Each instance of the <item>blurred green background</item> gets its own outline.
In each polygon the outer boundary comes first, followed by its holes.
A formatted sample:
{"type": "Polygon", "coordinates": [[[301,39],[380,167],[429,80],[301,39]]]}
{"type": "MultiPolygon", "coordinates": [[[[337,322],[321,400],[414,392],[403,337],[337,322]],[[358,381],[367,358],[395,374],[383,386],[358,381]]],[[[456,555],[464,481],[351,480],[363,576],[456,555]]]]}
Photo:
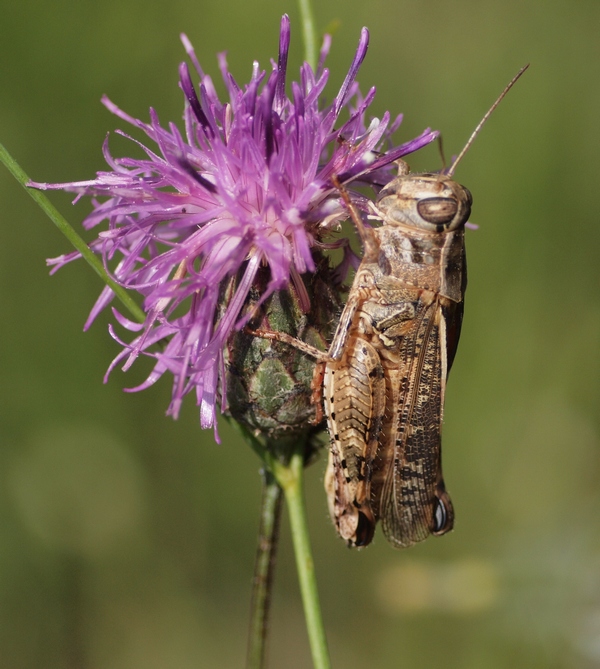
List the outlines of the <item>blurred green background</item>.
{"type": "MultiPolygon", "coordinates": [[[[371,48],[359,77],[363,89],[377,85],[373,114],[405,112],[399,139],[411,138],[428,125],[443,131],[447,154],[457,153],[486,109],[519,67],[531,61],[531,68],[501,105],[458,170],[457,178],[475,194],[472,220],[481,227],[468,233],[469,285],[463,338],[449,384],[444,431],[444,471],[458,515],[454,533],[403,552],[393,551],[380,535],[364,552],[348,551],[336,536],[326,513],[322,459],[307,472],[309,515],[325,617],[334,667],[486,669],[600,667],[600,270],[597,202],[600,98],[600,5],[599,1],[335,0],[317,7],[318,29],[336,28],[329,66],[333,91],[345,74],[363,25],[371,29],[371,48]]],[[[0,247],[0,666],[6,669],[182,669],[243,666],[260,488],[257,457],[223,424],[221,447],[200,427],[191,396],[178,423],[164,416],[170,392],[168,379],[142,394],[123,394],[149,372],[143,361],[125,376],[117,370],[105,386],[101,376],[118,349],[108,335],[106,314],[84,335],[82,325],[102,285],[86,265],[77,262],[49,279],[44,259],[69,251],[68,244],[4,168],[0,169],[2,240],[0,247]]],[[[36,181],[88,179],[105,166],[99,149],[107,131],[126,126],[99,105],[103,92],[129,113],[145,120],[152,105],[164,120],[180,120],[183,101],[177,85],[177,64],[185,57],[177,34],[187,32],[205,69],[219,80],[215,52],[226,50],[238,81],[247,81],[252,61],[276,57],[280,15],[286,10],[292,17],[292,74],[302,58],[300,29],[295,2],[85,1],[2,0],[0,17],[0,139],[36,181]]],[[[305,669],[310,662],[288,531],[284,527],[274,597],[270,666],[305,669]]],[[[86,204],[71,208],[69,195],[55,194],[51,198],[74,225],[84,216],[86,204]]],[[[414,169],[439,169],[438,151],[432,146],[410,162],[414,169]]],[[[122,156],[127,147],[114,138],[114,153],[122,156]]]]}

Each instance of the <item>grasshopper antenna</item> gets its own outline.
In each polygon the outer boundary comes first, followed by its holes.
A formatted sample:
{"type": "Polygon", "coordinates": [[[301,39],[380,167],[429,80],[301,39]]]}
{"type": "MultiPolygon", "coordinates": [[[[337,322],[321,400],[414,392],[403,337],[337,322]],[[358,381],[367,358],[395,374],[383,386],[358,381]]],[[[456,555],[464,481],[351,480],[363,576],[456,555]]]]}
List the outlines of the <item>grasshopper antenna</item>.
{"type": "Polygon", "coordinates": [[[452,177],[457,165],[470,147],[484,124],[508,92],[527,69],[530,65],[528,64],[522,67],[509,83],[481,120],[471,135],[463,149],[454,161],[446,174],[450,177],[452,177]]]}
{"type": "Polygon", "coordinates": [[[442,164],[442,169],[440,173],[442,173],[443,174],[446,168],[446,160],[443,146],[443,142],[441,133],[440,133],[437,138],[438,148],[442,164]]]}

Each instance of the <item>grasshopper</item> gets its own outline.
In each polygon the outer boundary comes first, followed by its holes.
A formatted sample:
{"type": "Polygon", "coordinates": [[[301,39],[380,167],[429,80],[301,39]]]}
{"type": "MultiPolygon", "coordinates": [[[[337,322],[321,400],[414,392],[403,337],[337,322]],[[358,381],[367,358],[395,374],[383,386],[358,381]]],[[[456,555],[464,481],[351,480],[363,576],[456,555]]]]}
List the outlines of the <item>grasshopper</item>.
{"type": "Polygon", "coordinates": [[[444,483],[441,464],[441,428],[447,378],[456,353],[462,321],[466,278],[464,227],[471,213],[472,197],[468,189],[452,180],[454,170],[491,113],[528,66],[516,75],[482,119],[457,158],[445,173],[410,174],[407,164],[399,160],[399,175],[380,191],[372,209],[382,225],[374,229],[364,223],[343,186],[335,179],[365,250],[328,352],[320,351],[283,333],[256,330],[256,335],[289,343],[318,360],[314,376],[321,384],[331,446],[325,480],[330,514],[339,534],[350,546],[363,546],[371,543],[378,520],[388,541],[396,547],[408,547],[432,535],[442,535],[453,529],[454,511],[444,483]]]}

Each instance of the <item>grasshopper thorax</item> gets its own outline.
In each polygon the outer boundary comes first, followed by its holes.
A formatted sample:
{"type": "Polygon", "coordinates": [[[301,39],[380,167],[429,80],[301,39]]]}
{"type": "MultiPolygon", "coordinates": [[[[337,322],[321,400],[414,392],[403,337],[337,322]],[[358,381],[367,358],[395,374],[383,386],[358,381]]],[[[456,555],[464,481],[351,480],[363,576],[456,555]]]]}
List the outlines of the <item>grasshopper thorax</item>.
{"type": "Polygon", "coordinates": [[[472,198],[471,193],[464,187],[447,176],[439,174],[424,173],[399,176],[380,191],[377,200],[377,206],[383,220],[388,224],[396,223],[418,228],[425,231],[439,233],[448,232],[461,228],[467,221],[471,212],[472,198]]]}

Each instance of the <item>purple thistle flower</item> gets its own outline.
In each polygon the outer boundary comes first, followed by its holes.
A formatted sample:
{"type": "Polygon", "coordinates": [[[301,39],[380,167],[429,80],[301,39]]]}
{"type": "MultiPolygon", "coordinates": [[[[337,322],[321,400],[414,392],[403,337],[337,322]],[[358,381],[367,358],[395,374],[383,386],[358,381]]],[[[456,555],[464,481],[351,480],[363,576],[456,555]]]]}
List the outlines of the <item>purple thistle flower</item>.
{"type": "MultiPolygon", "coordinates": [[[[198,93],[185,63],[180,66],[180,85],[187,101],[184,113],[185,137],[172,122],[165,129],[152,108],[149,124],[133,119],[104,96],[103,103],[114,114],[143,131],[158,147],[157,153],[120,131],[116,131],[139,145],[147,157],[141,159],[111,157],[106,139],[102,150],[111,171],[99,172],[94,180],[56,184],[31,183],[39,189],[61,189],[104,199],[93,200],[94,210],[82,223],[89,230],[107,219],[108,225],[89,246],[101,255],[117,283],[144,296],[145,324],[133,323],[113,308],[116,321],[127,330],[140,333],[129,343],[120,340],[111,326],[110,333],[123,347],[106,374],[122,361],[126,370],[142,352],[157,361],[146,381],[131,392],[149,387],[168,371],[174,375],[172,399],[167,413],[177,418],[183,396],[195,389],[202,428],[216,426],[216,402],[220,398],[222,411],[226,400],[223,348],[231,334],[243,327],[251,315],[239,316],[260,265],[268,265],[271,278],[261,300],[293,283],[305,310],[310,304],[299,275],[315,269],[311,248],[322,245],[323,236],[348,215],[331,178],[335,176],[350,186],[361,182],[380,186],[391,179],[395,160],[430,143],[438,134],[428,129],[411,141],[393,148],[390,137],[401,121],[401,116],[390,126],[389,112],[365,125],[365,112],[375,96],[374,87],[363,98],[355,79],[368,47],[368,31],[363,28],[356,54],[339,92],[328,106],[323,105],[321,96],[330,72],[323,66],[331,43],[326,36],[316,73],[305,63],[300,70],[300,82],[291,83],[291,97],[286,96],[286,73],[290,33],[289,17],[282,17],[278,60],[268,75],[254,62],[250,83],[241,88],[229,72],[224,54],[218,60],[230,101],[221,103],[210,76],[203,73],[187,36],[181,39],[201,81],[198,93]],[[220,318],[216,318],[221,283],[244,267],[242,279],[220,318]],[[339,121],[344,109],[349,119],[339,121]]],[[[88,317],[85,329],[112,300],[113,292],[106,286],[88,317]]],[[[73,252],[48,261],[54,271],[80,255],[73,252]]],[[[351,197],[364,206],[363,197],[354,192],[351,197]]]]}

